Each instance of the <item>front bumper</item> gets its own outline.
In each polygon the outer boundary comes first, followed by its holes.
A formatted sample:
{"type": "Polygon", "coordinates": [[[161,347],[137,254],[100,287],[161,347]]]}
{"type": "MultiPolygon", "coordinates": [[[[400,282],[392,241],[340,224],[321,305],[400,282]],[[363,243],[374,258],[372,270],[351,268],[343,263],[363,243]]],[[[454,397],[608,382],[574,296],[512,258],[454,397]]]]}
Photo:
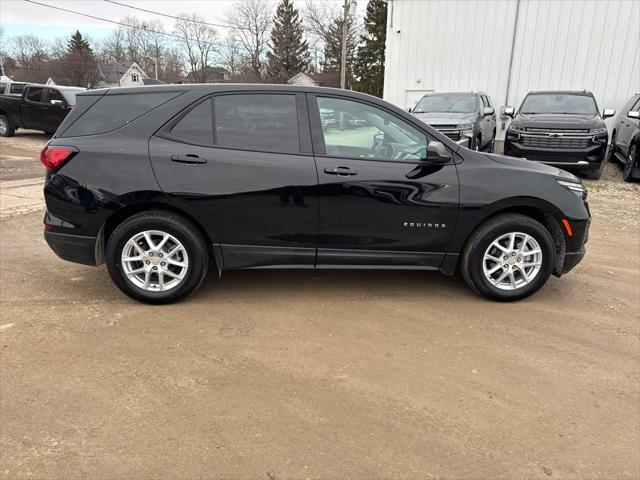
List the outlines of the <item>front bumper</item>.
{"type": "Polygon", "coordinates": [[[584,148],[559,148],[537,147],[525,145],[523,141],[523,137],[517,134],[508,133],[505,143],[504,151],[505,155],[523,158],[534,161],[551,165],[568,170],[585,171],[598,169],[605,157],[607,144],[606,136],[602,138],[595,137],[589,142],[589,146],[584,148]]]}
{"type": "MultiPolygon", "coordinates": [[[[560,276],[567,273],[573,269],[576,265],[582,261],[586,253],[586,245],[589,236],[590,218],[583,220],[570,220],[569,223],[571,227],[572,236],[565,236],[565,251],[560,265],[556,265],[555,275],[560,276]]],[[[588,208],[585,201],[585,206],[588,208]]]]}

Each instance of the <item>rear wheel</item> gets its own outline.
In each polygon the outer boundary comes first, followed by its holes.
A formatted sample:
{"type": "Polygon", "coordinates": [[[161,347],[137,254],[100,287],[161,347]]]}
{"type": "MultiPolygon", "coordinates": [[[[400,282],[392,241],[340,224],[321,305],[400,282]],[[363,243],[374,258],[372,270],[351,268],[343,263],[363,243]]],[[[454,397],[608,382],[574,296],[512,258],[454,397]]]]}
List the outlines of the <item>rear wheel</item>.
{"type": "Polygon", "coordinates": [[[0,117],[0,137],[9,137],[13,136],[15,132],[15,128],[12,123],[10,119],[7,115],[2,114],[0,117]]]}
{"type": "Polygon", "coordinates": [[[555,257],[555,248],[551,235],[543,225],[532,218],[517,214],[505,214],[491,219],[476,230],[468,241],[462,256],[461,265],[462,275],[468,285],[485,297],[502,301],[512,301],[522,299],[536,292],[547,280],[553,269],[555,257]]]}
{"type": "Polygon", "coordinates": [[[623,175],[623,179],[628,182],[634,181],[633,174],[633,170],[637,167],[636,162],[637,164],[636,151],[637,153],[636,145],[632,144],[629,149],[629,153],[626,161],[624,166],[623,175]]]}
{"type": "Polygon", "coordinates": [[[106,250],[106,259],[110,275],[116,285],[126,294],[140,301],[148,303],[169,303],[182,299],[197,289],[203,280],[208,268],[209,257],[206,244],[195,225],[179,216],[165,212],[153,211],[139,214],[130,218],[117,227],[109,237],[106,250]]]}

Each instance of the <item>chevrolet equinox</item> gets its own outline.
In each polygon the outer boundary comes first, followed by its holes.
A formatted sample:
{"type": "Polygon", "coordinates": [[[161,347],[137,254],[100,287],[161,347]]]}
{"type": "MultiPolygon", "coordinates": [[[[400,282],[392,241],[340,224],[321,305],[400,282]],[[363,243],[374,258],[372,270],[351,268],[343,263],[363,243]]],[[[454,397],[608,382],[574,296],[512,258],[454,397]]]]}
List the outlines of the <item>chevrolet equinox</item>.
{"type": "Polygon", "coordinates": [[[206,84],[104,89],[79,93],[77,104],[40,155],[46,169],[44,235],[51,248],[63,259],[89,265],[105,263],[114,282],[126,294],[145,303],[168,303],[185,297],[200,285],[208,269],[281,268],[349,268],[438,270],[449,276],[459,271],[471,288],[490,299],[519,300],[538,290],[552,273],[558,277],[573,268],[584,256],[590,218],[584,185],[573,175],[548,165],[468,150],[401,109],[368,95],[328,88],[263,85],[206,84]]]}

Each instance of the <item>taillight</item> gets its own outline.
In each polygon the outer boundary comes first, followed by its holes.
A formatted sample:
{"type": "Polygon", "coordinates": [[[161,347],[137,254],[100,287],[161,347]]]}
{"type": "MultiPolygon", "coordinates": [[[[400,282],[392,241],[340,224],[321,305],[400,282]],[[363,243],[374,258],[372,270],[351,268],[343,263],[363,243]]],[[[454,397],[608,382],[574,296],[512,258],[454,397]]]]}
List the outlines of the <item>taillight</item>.
{"type": "Polygon", "coordinates": [[[40,161],[47,170],[56,170],[68,159],[78,151],[75,147],[63,146],[45,146],[40,154],[40,161]]]}

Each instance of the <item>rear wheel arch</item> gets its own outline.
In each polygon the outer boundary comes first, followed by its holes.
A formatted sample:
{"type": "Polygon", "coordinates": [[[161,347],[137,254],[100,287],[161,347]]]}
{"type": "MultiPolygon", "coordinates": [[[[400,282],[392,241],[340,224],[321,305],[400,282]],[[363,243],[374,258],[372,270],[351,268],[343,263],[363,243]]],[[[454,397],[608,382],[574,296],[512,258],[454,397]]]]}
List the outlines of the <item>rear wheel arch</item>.
{"type": "Polygon", "coordinates": [[[141,213],[154,211],[171,213],[184,219],[195,226],[206,242],[210,259],[218,270],[222,268],[222,257],[220,248],[216,238],[212,233],[207,230],[199,220],[182,209],[173,205],[159,202],[138,202],[126,206],[119,209],[110,215],[103,224],[99,235],[98,242],[101,247],[99,252],[104,256],[106,245],[109,238],[116,228],[125,221],[134,215],[141,213]]]}

